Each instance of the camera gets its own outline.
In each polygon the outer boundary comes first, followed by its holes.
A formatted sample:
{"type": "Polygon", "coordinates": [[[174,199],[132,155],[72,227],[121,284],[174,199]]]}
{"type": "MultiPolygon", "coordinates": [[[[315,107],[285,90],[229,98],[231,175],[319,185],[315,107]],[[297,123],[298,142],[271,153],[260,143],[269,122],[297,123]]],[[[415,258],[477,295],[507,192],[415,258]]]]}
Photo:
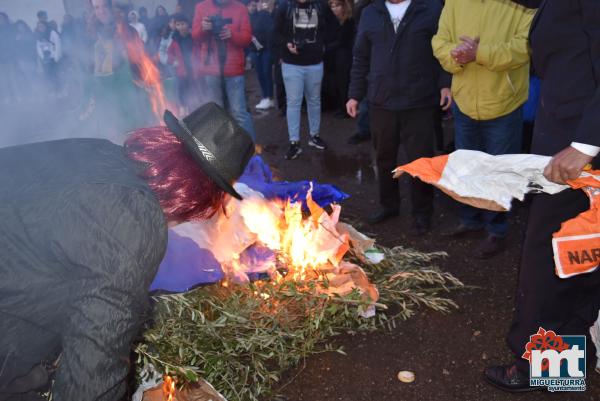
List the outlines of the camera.
{"type": "Polygon", "coordinates": [[[232,18],[223,18],[221,15],[217,14],[218,15],[209,16],[208,18],[209,20],[212,25],[212,30],[213,34],[218,36],[220,33],[225,27],[227,25],[232,23],[232,18]]]}
{"type": "Polygon", "coordinates": [[[294,46],[295,46],[297,51],[300,52],[306,45],[310,43],[309,41],[305,39],[300,39],[302,40],[295,40],[294,42],[294,46]]]}

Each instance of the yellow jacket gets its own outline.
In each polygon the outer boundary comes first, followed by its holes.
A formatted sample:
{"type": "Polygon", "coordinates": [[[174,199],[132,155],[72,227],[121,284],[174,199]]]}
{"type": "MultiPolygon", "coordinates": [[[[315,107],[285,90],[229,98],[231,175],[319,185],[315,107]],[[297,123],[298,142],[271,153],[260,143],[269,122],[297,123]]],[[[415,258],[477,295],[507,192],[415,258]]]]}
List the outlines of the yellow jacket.
{"type": "Polygon", "coordinates": [[[446,0],[440,19],[438,31],[432,40],[434,54],[445,70],[453,74],[452,91],[455,101],[462,112],[475,120],[489,120],[503,116],[513,111],[528,99],[529,71],[528,34],[535,11],[516,4],[509,0],[446,0]],[[451,57],[450,52],[461,43],[459,37],[463,35],[480,39],[476,61],[463,66],[459,64],[451,57]]]}

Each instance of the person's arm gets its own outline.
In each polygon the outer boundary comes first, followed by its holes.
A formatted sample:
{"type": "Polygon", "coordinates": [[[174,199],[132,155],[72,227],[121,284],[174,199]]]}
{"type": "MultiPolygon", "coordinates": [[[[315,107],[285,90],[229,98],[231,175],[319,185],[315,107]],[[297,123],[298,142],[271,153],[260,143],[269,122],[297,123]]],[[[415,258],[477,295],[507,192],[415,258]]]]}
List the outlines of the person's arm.
{"type": "Polygon", "coordinates": [[[238,47],[245,48],[251,43],[252,37],[252,30],[248,11],[245,6],[240,6],[240,11],[238,14],[239,19],[231,29],[231,37],[230,39],[233,44],[238,47]]]}
{"type": "Polygon", "coordinates": [[[535,13],[534,10],[524,9],[519,22],[518,32],[508,42],[498,43],[488,43],[481,41],[478,45],[476,56],[476,62],[481,65],[492,71],[503,71],[518,68],[529,62],[530,58],[528,44],[528,39],[530,27],[535,13]]]}
{"type": "Polygon", "coordinates": [[[141,29],[140,34],[141,40],[145,43],[147,42],[148,38],[148,33],[144,24],[141,23],[141,29]]]}
{"type": "Polygon", "coordinates": [[[337,41],[337,37],[336,28],[339,24],[336,18],[331,9],[326,1],[321,1],[321,13],[322,23],[320,24],[321,32],[324,35],[323,38],[325,49],[330,50],[337,48],[340,45],[337,41]]]}
{"type": "MultiPolygon", "coordinates": [[[[568,180],[578,178],[585,167],[600,152],[600,136],[596,130],[600,123],[600,87],[597,86],[594,96],[585,107],[573,141],[570,145],[554,156],[544,170],[544,175],[549,180],[561,184],[568,180]]],[[[580,0],[582,19],[582,27],[588,37],[590,58],[596,82],[600,82],[600,3],[596,0],[580,0]]]]}
{"type": "Polygon", "coordinates": [[[56,273],[64,276],[65,290],[70,292],[72,301],[64,312],[67,317],[62,334],[62,351],[52,391],[54,401],[113,401],[121,399],[125,392],[127,375],[130,368],[129,357],[133,340],[143,321],[148,305],[148,290],[166,250],[167,230],[163,213],[153,196],[142,191],[113,185],[90,185],[89,187],[65,194],[64,205],[53,217],[55,225],[62,225],[61,236],[52,240],[57,260],[64,261],[65,269],[56,273]]]}
{"type": "Polygon", "coordinates": [[[206,16],[203,11],[201,6],[204,4],[200,3],[196,5],[195,10],[192,26],[192,39],[196,42],[203,40],[204,38],[213,33],[203,30],[202,25],[203,20],[206,16]]]}
{"type": "Polygon", "coordinates": [[[443,69],[451,74],[454,74],[462,71],[463,67],[451,56],[451,53],[459,44],[456,37],[455,28],[456,23],[454,15],[455,0],[447,0],[441,14],[439,21],[438,30],[432,39],[432,47],[434,55],[437,58],[443,69]]]}
{"type": "Polygon", "coordinates": [[[351,77],[348,96],[349,98],[359,102],[366,96],[367,90],[367,76],[370,70],[371,44],[367,31],[367,24],[371,8],[368,8],[363,11],[363,16],[361,19],[353,51],[353,59],[351,73],[351,77]]]}
{"type": "Polygon", "coordinates": [[[167,64],[175,66],[177,66],[177,65],[179,61],[179,46],[177,42],[173,40],[168,48],[167,55],[167,64]]]}
{"type": "MultiPolygon", "coordinates": [[[[596,85],[596,90],[594,95],[584,109],[581,121],[575,134],[574,142],[577,142],[600,147],[600,134],[599,130],[600,124],[600,84],[600,50],[600,2],[597,0],[579,0],[582,8],[583,28],[588,37],[590,58],[595,77],[596,85]]],[[[593,156],[598,155],[598,149],[593,149],[594,153],[593,156]]]]}
{"type": "MultiPolygon", "coordinates": [[[[273,46],[276,51],[277,57],[280,59],[284,53],[283,52],[287,51],[286,44],[291,39],[287,37],[286,21],[287,5],[284,0],[277,6],[274,18],[273,39],[273,46]]],[[[279,60],[275,60],[276,62],[279,60]]]]}
{"type": "Polygon", "coordinates": [[[57,62],[62,58],[62,44],[60,35],[55,31],[53,30],[51,33],[51,39],[54,44],[54,61],[57,62]]]}

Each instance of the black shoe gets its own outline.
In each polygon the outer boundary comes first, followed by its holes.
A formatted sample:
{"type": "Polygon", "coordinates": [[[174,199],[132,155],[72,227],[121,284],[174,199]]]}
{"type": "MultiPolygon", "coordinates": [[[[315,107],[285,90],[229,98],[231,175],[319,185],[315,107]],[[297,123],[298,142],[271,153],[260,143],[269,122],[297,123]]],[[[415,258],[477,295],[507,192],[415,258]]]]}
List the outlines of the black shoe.
{"type": "Polygon", "coordinates": [[[356,133],[349,138],[347,142],[349,144],[358,144],[364,142],[366,142],[371,140],[371,136],[370,134],[366,134],[356,133]]]}
{"type": "Polygon", "coordinates": [[[482,231],[482,228],[476,228],[470,227],[461,223],[449,230],[441,233],[442,236],[446,237],[459,238],[482,231]]]}
{"type": "Polygon", "coordinates": [[[414,237],[418,237],[422,236],[426,234],[430,231],[431,227],[430,217],[415,217],[413,220],[412,225],[410,229],[409,234],[414,237]]]}
{"type": "Polygon", "coordinates": [[[314,135],[316,136],[311,136],[311,137],[308,142],[308,145],[316,148],[322,150],[326,149],[327,147],[326,143],[321,139],[319,135],[314,135]]]}
{"type": "Polygon", "coordinates": [[[505,238],[491,235],[488,235],[478,247],[475,251],[474,256],[479,259],[487,259],[492,257],[502,252],[506,249],[506,242],[505,238]]]}
{"type": "Polygon", "coordinates": [[[399,211],[396,209],[381,209],[381,210],[374,214],[368,217],[366,220],[368,224],[377,224],[389,219],[395,217],[399,215],[399,211]]]}
{"type": "Polygon", "coordinates": [[[529,385],[529,377],[517,369],[515,364],[507,366],[494,366],[485,368],[484,373],[484,378],[488,383],[501,390],[512,393],[539,391],[543,390],[543,387],[533,387],[529,385]]]}
{"type": "Polygon", "coordinates": [[[297,158],[302,152],[299,142],[290,142],[290,146],[287,152],[284,157],[288,160],[292,160],[297,158]]]}

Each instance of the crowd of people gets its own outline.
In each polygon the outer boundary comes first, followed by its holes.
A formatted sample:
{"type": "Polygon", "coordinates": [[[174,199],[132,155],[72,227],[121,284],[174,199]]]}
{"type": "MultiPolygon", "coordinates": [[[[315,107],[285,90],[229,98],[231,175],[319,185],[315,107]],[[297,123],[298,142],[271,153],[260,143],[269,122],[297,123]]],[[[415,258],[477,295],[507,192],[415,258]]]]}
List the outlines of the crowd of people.
{"type": "MultiPolygon", "coordinates": [[[[409,161],[434,155],[434,139],[444,112],[454,115],[455,148],[482,151],[494,155],[522,152],[524,106],[529,96],[531,67],[543,78],[531,152],[553,157],[543,173],[548,180],[561,184],[578,176],[600,151],[600,138],[595,131],[600,124],[600,6],[596,0],[573,2],[546,0],[538,11],[540,0],[360,0],[355,3],[345,0],[251,0],[246,4],[236,0],[204,0],[196,3],[193,15],[186,15],[180,5],[172,14],[160,5],[151,19],[146,9],[106,0],[90,0],[90,12],[79,18],[65,16],[60,28],[41,10],[33,32],[24,21],[11,22],[8,15],[0,11],[0,102],[21,102],[34,95],[37,78],[49,96],[65,96],[71,76],[80,72],[93,78],[84,86],[83,119],[100,109],[106,112],[96,118],[98,124],[111,120],[119,132],[146,126],[147,113],[136,109],[147,97],[139,94],[147,76],[146,56],[156,67],[166,90],[170,87],[181,116],[193,113],[179,122],[172,114],[166,124],[210,173],[219,150],[198,146],[198,139],[216,126],[242,127],[231,136],[241,142],[244,155],[226,154],[236,168],[225,167],[226,177],[211,176],[218,186],[235,196],[229,185],[239,176],[251,154],[256,135],[250,107],[266,111],[278,105],[287,118],[289,146],[284,158],[293,160],[302,154],[300,123],[305,102],[308,119],[308,145],[323,151],[327,146],[320,134],[322,109],[330,107],[337,116],[357,118],[358,133],[348,139],[353,144],[372,138],[378,174],[379,209],[366,220],[375,225],[399,215],[400,188],[389,172],[395,167],[402,147],[409,161]],[[261,101],[249,106],[246,95],[247,59],[252,59],[261,89],[261,101]],[[191,113],[200,105],[212,101],[228,111],[217,121],[204,126],[203,120],[222,110],[216,106],[191,113]]],[[[510,392],[537,390],[529,384],[527,363],[521,357],[526,343],[539,327],[570,335],[584,335],[599,314],[600,271],[565,280],[555,276],[551,236],[564,222],[590,207],[582,191],[566,190],[557,195],[537,195],[531,205],[519,279],[516,310],[508,341],[516,359],[508,365],[488,367],[484,374],[489,383],[510,392]]],[[[485,232],[474,255],[484,260],[504,251],[509,228],[507,215],[465,207],[460,208],[457,225],[444,235],[457,237],[476,232],[485,232]]],[[[416,179],[411,186],[413,236],[429,233],[433,211],[433,190],[416,179]]],[[[156,205],[157,228],[165,225],[156,205]]],[[[17,183],[6,170],[6,182],[17,183]]],[[[141,185],[131,175],[131,188],[141,185]]],[[[5,212],[8,221],[20,214],[5,212]]],[[[80,240],[65,226],[74,243],[80,240]]],[[[8,239],[6,247],[14,246],[19,241],[8,239]]],[[[127,355],[126,347],[114,352],[127,355]]],[[[129,154],[136,151],[135,147],[126,147],[129,154]]],[[[13,200],[15,207],[28,206],[13,200]]],[[[124,377],[115,377],[115,387],[124,377]]],[[[13,328],[15,339],[21,334],[13,328]]]]}

